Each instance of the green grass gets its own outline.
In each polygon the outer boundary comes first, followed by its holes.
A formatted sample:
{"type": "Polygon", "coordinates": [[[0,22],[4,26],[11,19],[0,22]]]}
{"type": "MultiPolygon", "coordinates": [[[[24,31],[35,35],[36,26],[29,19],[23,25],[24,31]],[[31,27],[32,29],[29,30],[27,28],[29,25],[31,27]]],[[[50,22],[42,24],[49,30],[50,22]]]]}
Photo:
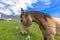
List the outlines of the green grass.
{"type": "MultiPolygon", "coordinates": [[[[25,40],[27,36],[28,35],[25,36],[20,34],[20,23],[19,22],[14,20],[15,21],[0,21],[0,40],[25,40]]],[[[33,23],[29,28],[28,34],[32,37],[31,38],[30,40],[43,40],[43,37],[41,32],[37,24],[35,23],[33,23]]],[[[56,35],[55,38],[55,40],[60,40],[60,36],[58,35],[56,35]]]]}

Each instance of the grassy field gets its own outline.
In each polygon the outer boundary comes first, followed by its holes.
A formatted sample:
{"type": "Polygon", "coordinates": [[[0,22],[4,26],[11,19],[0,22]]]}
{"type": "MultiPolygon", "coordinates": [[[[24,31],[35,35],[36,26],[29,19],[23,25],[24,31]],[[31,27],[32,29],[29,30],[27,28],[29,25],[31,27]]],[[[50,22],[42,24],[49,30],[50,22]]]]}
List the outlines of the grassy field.
{"type": "MultiPolygon", "coordinates": [[[[24,36],[20,34],[20,23],[17,21],[0,21],[0,40],[26,40],[27,35],[24,36]]],[[[31,37],[30,40],[43,40],[43,37],[41,32],[37,24],[35,23],[34,22],[31,26],[30,28],[29,26],[29,30],[28,33],[31,37]]],[[[60,40],[60,36],[59,35],[55,35],[55,40],[60,40]]]]}

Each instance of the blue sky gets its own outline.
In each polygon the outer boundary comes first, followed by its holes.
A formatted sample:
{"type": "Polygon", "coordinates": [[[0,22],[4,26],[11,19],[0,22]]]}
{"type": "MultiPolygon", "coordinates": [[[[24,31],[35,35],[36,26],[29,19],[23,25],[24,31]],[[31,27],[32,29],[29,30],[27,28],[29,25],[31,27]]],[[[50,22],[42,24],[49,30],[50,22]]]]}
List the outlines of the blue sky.
{"type": "Polygon", "coordinates": [[[60,17],[60,0],[53,0],[55,1],[51,0],[50,2],[52,2],[50,4],[46,4],[46,6],[44,3],[38,2],[35,4],[33,4],[35,7],[34,8],[30,8],[29,6],[29,10],[36,10],[47,13],[48,14],[54,17],[60,17]],[[36,6],[38,6],[37,8],[36,6]]]}
{"type": "Polygon", "coordinates": [[[60,0],[0,0],[0,12],[1,12],[7,15],[17,15],[21,14],[20,10],[21,6],[23,9],[28,11],[35,10],[46,13],[54,17],[60,17],[60,0]]]}

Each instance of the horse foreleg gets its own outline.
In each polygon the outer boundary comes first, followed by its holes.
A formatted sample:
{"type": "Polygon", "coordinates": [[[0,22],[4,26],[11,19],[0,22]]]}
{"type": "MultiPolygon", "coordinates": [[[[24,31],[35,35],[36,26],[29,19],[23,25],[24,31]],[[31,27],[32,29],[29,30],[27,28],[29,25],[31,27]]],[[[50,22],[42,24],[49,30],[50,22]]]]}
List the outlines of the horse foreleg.
{"type": "Polygon", "coordinates": [[[43,33],[44,39],[45,40],[54,40],[54,34],[51,34],[47,35],[45,31],[41,32],[43,33]]]}
{"type": "Polygon", "coordinates": [[[54,34],[50,34],[47,36],[47,40],[54,40],[54,34]]]}
{"type": "Polygon", "coordinates": [[[54,40],[54,35],[56,34],[56,30],[55,32],[56,28],[54,27],[50,27],[52,28],[48,28],[47,33],[47,40],[54,40]]]}
{"type": "Polygon", "coordinates": [[[40,26],[38,27],[41,29],[44,39],[44,40],[48,40],[47,39],[46,31],[40,26]]]}
{"type": "Polygon", "coordinates": [[[45,40],[47,40],[47,36],[45,32],[46,31],[41,32],[43,33],[44,39],[45,40]]]}

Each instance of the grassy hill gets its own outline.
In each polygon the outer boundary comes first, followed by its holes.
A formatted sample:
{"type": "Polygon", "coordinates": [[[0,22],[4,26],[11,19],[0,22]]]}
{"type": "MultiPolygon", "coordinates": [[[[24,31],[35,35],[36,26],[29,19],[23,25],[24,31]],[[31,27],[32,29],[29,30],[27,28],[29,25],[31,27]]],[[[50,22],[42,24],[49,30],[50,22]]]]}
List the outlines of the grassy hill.
{"type": "MultiPolygon", "coordinates": [[[[20,23],[19,22],[14,20],[15,21],[0,21],[0,40],[26,40],[27,35],[25,35],[25,36],[20,34],[20,23]]],[[[29,26],[29,30],[28,33],[31,37],[30,40],[43,40],[43,37],[41,32],[37,24],[35,23],[34,22],[31,26],[30,28],[29,26]]],[[[60,40],[60,36],[59,35],[55,35],[55,40],[60,40]]]]}

